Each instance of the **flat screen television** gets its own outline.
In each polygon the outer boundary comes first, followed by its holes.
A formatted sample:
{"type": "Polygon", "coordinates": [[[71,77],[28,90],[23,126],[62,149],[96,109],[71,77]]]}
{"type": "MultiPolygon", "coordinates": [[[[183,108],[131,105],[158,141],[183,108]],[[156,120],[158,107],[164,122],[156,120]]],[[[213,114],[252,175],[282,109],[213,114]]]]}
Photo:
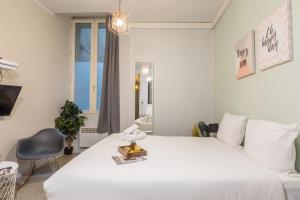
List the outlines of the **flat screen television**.
{"type": "Polygon", "coordinates": [[[21,86],[2,85],[0,85],[0,116],[9,116],[15,104],[20,92],[22,88],[21,86]]]}

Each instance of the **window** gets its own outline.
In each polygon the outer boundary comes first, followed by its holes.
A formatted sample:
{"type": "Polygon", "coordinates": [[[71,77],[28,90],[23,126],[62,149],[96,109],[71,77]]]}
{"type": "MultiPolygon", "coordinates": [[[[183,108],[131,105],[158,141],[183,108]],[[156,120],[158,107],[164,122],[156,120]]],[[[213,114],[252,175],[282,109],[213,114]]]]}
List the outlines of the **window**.
{"type": "Polygon", "coordinates": [[[105,37],[106,31],[105,24],[100,22],[99,20],[90,20],[86,21],[74,21],[74,36],[75,40],[74,59],[74,102],[85,112],[99,112],[100,106],[102,87],[103,71],[105,48],[105,37]]]}

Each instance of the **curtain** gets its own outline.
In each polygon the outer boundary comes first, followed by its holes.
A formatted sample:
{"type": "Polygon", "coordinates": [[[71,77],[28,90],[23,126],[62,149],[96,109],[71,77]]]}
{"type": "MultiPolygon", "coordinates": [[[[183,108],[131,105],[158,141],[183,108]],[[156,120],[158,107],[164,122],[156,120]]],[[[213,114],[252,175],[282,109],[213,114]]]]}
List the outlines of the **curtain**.
{"type": "Polygon", "coordinates": [[[107,24],[106,29],[106,36],[105,53],[103,71],[102,93],[101,96],[100,110],[98,124],[98,133],[116,133],[120,132],[120,102],[119,79],[119,36],[108,29],[108,24],[111,16],[107,16],[106,21],[107,24]]]}

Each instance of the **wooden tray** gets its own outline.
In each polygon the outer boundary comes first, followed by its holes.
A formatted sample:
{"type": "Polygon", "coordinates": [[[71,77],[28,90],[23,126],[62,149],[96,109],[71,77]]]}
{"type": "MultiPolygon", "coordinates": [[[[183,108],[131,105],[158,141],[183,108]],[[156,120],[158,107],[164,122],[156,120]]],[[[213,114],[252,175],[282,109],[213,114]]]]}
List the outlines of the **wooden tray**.
{"type": "Polygon", "coordinates": [[[137,157],[145,156],[147,155],[147,151],[144,149],[136,145],[130,145],[128,146],[122,146],[118,147],[118,152],[123,155],[126,159],[131,159],[137,157]],[[134,150],[138,148],[140,150],[136,151],[138,150],[134,150]],[[131,151],[132,149],[132,153],[131,151]]]}

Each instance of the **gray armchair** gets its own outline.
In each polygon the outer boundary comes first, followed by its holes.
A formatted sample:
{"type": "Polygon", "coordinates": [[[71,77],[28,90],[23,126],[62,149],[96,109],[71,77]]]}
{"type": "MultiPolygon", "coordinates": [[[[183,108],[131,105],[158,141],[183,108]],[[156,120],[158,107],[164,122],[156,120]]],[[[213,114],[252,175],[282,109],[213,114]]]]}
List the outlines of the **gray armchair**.
{"type": "Polygon", "coordinates": [[[31,137],[19,140],[17,145],[16,154],[17,158],[21,160],[31,160],[31,171],[33,171],[36,165],[36,162],[40,160],[48,160],[51,168],[54,171],[59,168],[59,166],[56,160],[56,156],[62,154],[64,147],[65,136],[59,131],[56,129],[51,128],[45,129],[40,131],[31,137]]]}

